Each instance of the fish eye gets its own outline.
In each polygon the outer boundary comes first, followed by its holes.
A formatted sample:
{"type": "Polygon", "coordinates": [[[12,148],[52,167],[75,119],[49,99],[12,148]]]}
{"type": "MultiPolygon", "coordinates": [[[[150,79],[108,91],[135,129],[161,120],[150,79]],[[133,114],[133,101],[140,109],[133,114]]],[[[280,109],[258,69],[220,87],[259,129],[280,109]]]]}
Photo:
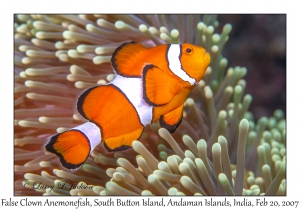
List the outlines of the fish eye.
{"type": "Polygon", "coordinates": [[[187,55],[189,56],[193,54],[194,53],[194,49],[193,46],[192,46],[188,44],[184,45],[183,44],[182,52],[187,55]]]}

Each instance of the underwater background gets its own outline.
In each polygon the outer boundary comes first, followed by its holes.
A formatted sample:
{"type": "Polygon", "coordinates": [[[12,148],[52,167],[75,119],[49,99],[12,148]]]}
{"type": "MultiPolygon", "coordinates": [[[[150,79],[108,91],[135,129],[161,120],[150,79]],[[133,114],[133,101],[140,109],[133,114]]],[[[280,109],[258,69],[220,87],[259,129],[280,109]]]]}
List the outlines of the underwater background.
{"type": "Polygon", "coordinates": [[[14,25],[14,57],[15,61],[14,76],[14,190],[15,195],[286,195],[286,117],[286,15],[119,15],[63,15],[16,14],[14,25]],[[133,149],[108,155],[99,145],[92,153],[85,164],[79,171],[72,173],[62,170],[56,158],[43,152],[43,144],[48,136],[76,126],[84,121],[74,113],[74,104],[79,93],[86,88],[108,83],[113,77],[110,61],[111,55],[115,48],[127,41],[138,41],[148,47],[166,43],[178,43],[189,42],[203,46],[211,53],[212,61],[204,77],[199,83],[186,101],[182,123],[174,134],[169,133],[157,124],[147,126],[140,140],[133,143],[133,149]],[[36,182],[43,183],[35,187],[36,182]]]}
{"type": "Polygon", "coordinates": [[[235,14],[233,15],[219,15],[218,18],[220,25],[227,23],[231,23],[233,27],[231,32],[229,41],[223,51],[224,56],[228,59],[230,67],[238,65],[247,67],[250,72],[244,77],[248,84],[245,91],[253,96],[253,100],[249,110],[252,112],[256,119],[263,116],[270,116],[276,109],[280,109],[286,113],[286,14],[263,14],[247,15],[235,14]]]}

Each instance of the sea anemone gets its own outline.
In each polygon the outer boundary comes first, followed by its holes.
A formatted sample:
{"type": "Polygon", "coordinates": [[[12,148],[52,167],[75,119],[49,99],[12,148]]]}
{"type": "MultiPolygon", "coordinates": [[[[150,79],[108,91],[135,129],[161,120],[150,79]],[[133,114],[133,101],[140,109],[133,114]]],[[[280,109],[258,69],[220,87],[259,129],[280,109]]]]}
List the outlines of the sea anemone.
{"type": "Polygon", "coordinates": [[[253,98],[248,94],[244,95],[246,82],[243,78],[248,70],[244,67],[227,67],[229,61],[221,54],[232,28],[231,24],[225,24],[220,34],[215,32],[219,24],[216,15],[40,15],[20,15],[15,15],[15,64],[14,73],[15,81],[14,110],[15,137],[14,141],[15,163],[15,195],[234,195],[286,195],[286,189],[286,125],[283,111],[277,109],[271,117],[261,117],[256,123],[252,114],[248,110],[253,98]],[[211,53],[211,63],[202,79],[194,89],[185,103],[182,123],[173,135],[157,124],[147,126],[139,141],[133,141],[133,148],[126,151],[107,154],[100,145],[95,149],[81,169],[74,173],[67,172],[61,169],[56,157],[44,153],[43,146],[46,138],[54,133],[64,131],[83,123],[82,119],[73,111],[76,98],[83,89],[97,85],[105,84],[114,78],[110,60],[115,48],[127,41],[136,41],[148,47],[166,43],[182,43],[187,42],[202,46],[211,53]]]}

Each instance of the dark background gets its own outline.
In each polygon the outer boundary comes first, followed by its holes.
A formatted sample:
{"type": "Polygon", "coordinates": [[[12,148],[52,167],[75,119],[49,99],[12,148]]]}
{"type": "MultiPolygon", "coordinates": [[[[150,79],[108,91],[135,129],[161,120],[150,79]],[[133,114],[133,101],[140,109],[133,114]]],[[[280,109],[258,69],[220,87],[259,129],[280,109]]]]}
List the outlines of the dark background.
{"type": "Polygon", "coordinates": [[[228,67],[243,66],[247,68],[247,74],[244,79],[247,83],[245,94],[251,94],[253,98],[252,103],[249,109],[253,114],[256,120],[263,116],[270,117],[276,109],[280,109],[286,113],[286,14],[266,15],[261,15],[257,14],[253,15],[218,15],[219,26],[216,32],[220,33],[223,27],[226,23],[230,23],[232,26],[232,30],[229,36],[229,40],[226,44],[223,50],[224,57],[228,59],[228,67]]]}

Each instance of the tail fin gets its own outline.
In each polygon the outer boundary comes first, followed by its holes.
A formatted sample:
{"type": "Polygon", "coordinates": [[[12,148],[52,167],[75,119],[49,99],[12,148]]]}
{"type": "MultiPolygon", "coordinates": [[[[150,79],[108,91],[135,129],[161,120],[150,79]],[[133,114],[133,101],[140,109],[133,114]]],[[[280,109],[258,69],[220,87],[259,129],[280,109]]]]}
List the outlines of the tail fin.
{"type": "Polygon", "coordinates": [[[94,123],[88,122],[72,129],[52,136],[48,138],[45,147],[46,151],[54,154],[58,156],[63,167],[73,172],[79,169],[86,160],[93,149],[101,142],[101,137],[100,130],[94,123]]]}

